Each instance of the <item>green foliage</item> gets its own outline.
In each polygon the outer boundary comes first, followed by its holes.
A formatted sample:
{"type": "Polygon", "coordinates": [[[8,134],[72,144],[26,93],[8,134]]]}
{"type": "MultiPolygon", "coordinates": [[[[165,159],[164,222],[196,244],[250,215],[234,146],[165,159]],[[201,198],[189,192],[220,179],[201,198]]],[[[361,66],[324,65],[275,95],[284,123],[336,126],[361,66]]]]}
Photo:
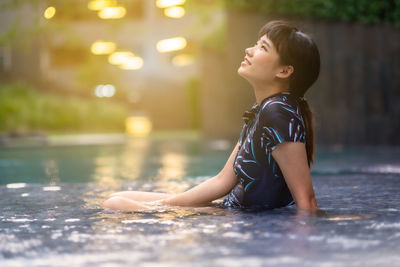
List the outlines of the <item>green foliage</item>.
{"type": "Polygon", "coordinates": [[[312,18],[339,21],[371,23],[386,23],[400,26],[400,0],[226,0],[225,3],[228,8],[239,10],[252,11],[256,11],[266,15],[279,15],[302,18],[312,18]]]}
{"type": "Polygon", "coordinates": [[[18,7],[22,6],[26,4],[29,4],[36,7],[37,6],[43,1],[41,0],[4,0],[0,1],[0,11],[6,9],[18,7]]]}
{"type": "Polygon", "coordinates": [[[88,60],[81,64],[76,68],[77,70],[76,76],[77,80],[83,87],[90,88],[91,92],[96,85],[109,83],[114,84],[117,82],[119,73],[117,72],[111,72],[107,67],[106,57],[102,56],[97,56],[89,55],[88,60]]]}
{"type": "Polygon", "coordinates": [[[5,132],[15,131],[19,132],[32,131],[67,131],[71,132],[82,131],[88,132],[103,131],[109,132],[114,131],[123,131],[124,127],[124,121],[127,116],[129,111],[127,106],[115,103],[109,102],[109,99],[84,99],[73,97],[60,96],[47,93],[40,92],[32,88],[20,83],[0,85],[0,131],[5,132]]]}
{"type": "Polygon", "coordinates": [[[225,17],[223,14],[224,0],[191,0],[185,2],[184,6],[188,14],[189,14],[197,19],[187,27],[186,30],[191,33],[195,32],[199,34],[198,36],[199,40],[203,46],[213,50],[219,51],[223,51],[226,45],[226,24],[225,17]],[[205,34],[204,33],[204,29],[208,29],[213,29],[205,34]]]}
{"type": "Polygon", "coordinates": [[[226,46],[226,23],[225,21],[221,21],[215,28],[213,32],[212,32],[207,36],[203,39],[203,46],[213,50],[223,52],[226,46]]]}
{"type": "Polygon", "coordinates": [[[186,84],[186,88],[189,106],[190,120],[191,128],[194,129],[199,129],[200,127],[200,121],[201,117],[200,113],[200,109],[199,102],[200,104],[199,95],[199,80],[196,78],[192,78],[187,80],[186,84]]]}

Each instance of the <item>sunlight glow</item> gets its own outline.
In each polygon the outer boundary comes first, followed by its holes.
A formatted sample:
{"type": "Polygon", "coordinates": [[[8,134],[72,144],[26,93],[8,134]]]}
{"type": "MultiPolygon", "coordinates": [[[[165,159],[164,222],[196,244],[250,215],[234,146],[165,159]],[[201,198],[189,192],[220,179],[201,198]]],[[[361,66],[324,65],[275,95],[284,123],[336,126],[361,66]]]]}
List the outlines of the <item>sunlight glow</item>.
{"type": "Polygon", "coordinates": [[[172,38],[161,40],[158,42],[157,43],[157,50],[162,53],[167,52],[173,51],[180,50],[186,47],[187,43],[186,39],[183,37],[174,37],[176,38],[172,38]]]}
{"type": "Polygon", "coordinates": [[[183,7],[173,6],[174,7],[169,7],[165,9],[164,10],[164,15],[168,17],[175,18],[182,18],[185,14],[185,9],[183,7]]]}
{"type": "Polygon", "coordinates": [[[98,16],[103,19],[119,19],[125,16],[126,15],[126,11],[125,7],[120,6],[116,6],[114,7],[107,7],[98,12],[98,16]]]}
{"type": "Polygon", "coordinates": [[[156,2],[156,6],[159,8],[164,8],[173,6],[180,5],[185,3],[185,0],[157,0],[156,2]]]}
{"type": "Polygon", "coordinates": [[[117,1],[115,0],[93,0],[88,3],[88,9],[91,10],[95,11],[99,11],[107,7],[112,7],[117,5],[117,1]]]}
{"type": "Polygon", "coordinates": [[[132,116],[127,118],[126,117],[125,123],[126,129],[126,133],[132,136],[142,137],[146,136],[150,133],[152,128],[152,124],[150,120],[147,116],[132,116]]]}
{"type": "Polygon", "coordinates": [[[178,66],[186,66],[194,63],[194,57],[193,55],[185,54],[180,54],[174,57],[173,57],[172,61],[173,65],[178,66]]]}
{"type": "Polygon", "coordinates": [[[56,12],[56,11],[55,7],[51,6],[47,8],[44,13],[44,17],[47,19],[49,19],[53,18],[56,12]]]}
{"type": "Polygon", "coordinates": [[[113,53],[116,48],[116,44],[113,42],[109,42],[97,41],[93,43],[91,47],[91,52],[96,55],[103,55],[113,53]]]}

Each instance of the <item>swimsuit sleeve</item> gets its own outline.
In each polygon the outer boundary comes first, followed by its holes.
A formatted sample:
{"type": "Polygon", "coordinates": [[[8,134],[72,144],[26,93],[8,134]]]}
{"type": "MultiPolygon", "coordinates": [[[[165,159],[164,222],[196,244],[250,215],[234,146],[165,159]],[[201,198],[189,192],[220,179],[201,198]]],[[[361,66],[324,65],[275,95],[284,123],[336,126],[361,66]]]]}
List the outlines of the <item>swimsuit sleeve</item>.
{"type": "Polygon", "coordinates": [[[260,121],[261,119],[261,145],[264,150],[273,151],[278,144],[285,142],[301,142],[305,143],[305,129],[303,120],[299,112],[289,105],[284,102],[277,101],[267,105],[261,112],[260,121]]]}

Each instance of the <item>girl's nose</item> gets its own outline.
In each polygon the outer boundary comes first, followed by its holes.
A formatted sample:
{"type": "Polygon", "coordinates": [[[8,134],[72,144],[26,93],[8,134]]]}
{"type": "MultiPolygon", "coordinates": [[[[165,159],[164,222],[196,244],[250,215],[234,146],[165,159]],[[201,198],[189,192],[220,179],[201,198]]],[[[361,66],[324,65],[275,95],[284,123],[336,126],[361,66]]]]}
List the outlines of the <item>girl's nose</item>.
{"type": "Polygon", "coordinates": [[[250,56],[252,55],[252,48],[250,47],[245,49],[245,53],[250,56]]]}

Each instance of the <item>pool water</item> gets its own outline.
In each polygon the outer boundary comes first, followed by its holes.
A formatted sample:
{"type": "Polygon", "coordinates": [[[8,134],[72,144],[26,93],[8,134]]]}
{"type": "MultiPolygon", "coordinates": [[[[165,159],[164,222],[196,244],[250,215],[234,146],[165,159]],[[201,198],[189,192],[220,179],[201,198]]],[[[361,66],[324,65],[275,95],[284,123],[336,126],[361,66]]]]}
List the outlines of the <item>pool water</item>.
{"type": "Polygon", "coordinates": [[[314,186],[319,206],[327,215],[309,216],[296,212],[295,206],[267,211],[237,211],[221,209],[217,207],[189,208],[172,207],[151,212],[131,213],[104,211],[98,207],[109,193],[124,190],[137,190],[176,193],[181,192],[216,174],[223,166],[233,146],[225,141],[210,141],[197,138],[129,139],[119,144],[4,148],[0,148],[0,266],[154,266],[393,266],[400,264],[400,193],[400,148],[319,149],[312,173],[314,186]]]}

